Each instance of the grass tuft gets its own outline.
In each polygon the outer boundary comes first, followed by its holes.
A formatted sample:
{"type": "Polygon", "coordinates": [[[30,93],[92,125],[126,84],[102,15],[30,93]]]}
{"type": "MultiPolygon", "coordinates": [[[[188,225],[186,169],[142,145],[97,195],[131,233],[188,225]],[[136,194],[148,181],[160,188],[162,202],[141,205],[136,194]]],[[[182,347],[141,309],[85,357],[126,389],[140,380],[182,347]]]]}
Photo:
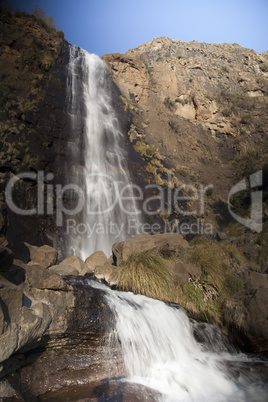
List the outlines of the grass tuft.
{"type": "Polygon", "coordinates": [[[129,258],[125,264],[118,268],[118,287],[125,291],[132,291],[133,293],[146,295],[148,297],[155,298],[166,301],[170,301],[172,295],[173,287],[172,275],[171,274],[167,262],[159,255],[152,252],[139,253],[131,254],[129,258]]]}

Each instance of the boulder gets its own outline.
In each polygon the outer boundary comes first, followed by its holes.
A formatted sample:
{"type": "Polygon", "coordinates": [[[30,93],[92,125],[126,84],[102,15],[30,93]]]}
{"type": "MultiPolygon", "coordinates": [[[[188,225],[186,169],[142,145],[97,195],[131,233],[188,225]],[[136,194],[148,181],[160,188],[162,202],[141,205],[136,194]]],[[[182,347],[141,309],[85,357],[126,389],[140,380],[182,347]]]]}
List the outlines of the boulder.
{"type": "Polygon", "coordinates": [[[95,277],[100,280],[104,282],[110,286],[113,286],[117,284],[117,271],[116,267],[106,262],[104,265],[100,266],[96,266],[94,272],[95,277]]]}
{"type": "Polygon", "coordinates": [[[93,271],[94,271],[97,266],[103,266],[107,260],[107,258],[104,252],[102,251],[97,251],[89,256],[86,260],[85,262],[88,267],[93,271]]]}
{"type": "Polygon", "coordinates": [[[181,261],[177,261],[174,265],[172,271],[173,280],[182,284],[188,283],[189,278],[193,276],[200,277],[201,273],[201,269],[198,267],[190,263],[185,263],[181,261]]]}
{"type": "Polygon", "coordinates": [[[266,273],[262,273],[251,271],[249,271],[248,283],[248,287],[253,288],[251,289],[266,288],[268,289],[268,276],[266,273]]]}
{"type": "Polygon", "coordinates": [[[32,302],[24,295],[23,290],[11,284],[0,289],[0,312],[0,340],[1,344],[0,357],[0,362],[4,361],[21,348],[36,341],[45,333],[51,322],[51,316],[48,306],[42,303],[39,304],[38,311],[25,306],[25,300],[32,302]],[[40,315],[40,311],[42,311],[42,315],[40,315]]]}
{"type": "Polygon", "coordinates": [[[184,249],[189,247],[188,242],[179,234],[175,233],[171,233],[151,235],[146,233],[139,235],[137,235],[124,242],[116,243],[114,244],[112,249],[113,253],[114,263],[118,266],[127,261],[127,260],[132,253],[139,253],[148,251],[155,250],[161,254],[165,257],[169,257],[173,255],[177,255],[184,249]]]}
{"type": "Polygon", "coordinates": [[[39,289],[66,290],[66,285],[63,279],[57,273],[52,271],[53,270],[43,268],[37,264],[33,265],[32,264],[24,265],[26,273],[26,279],[28,284],[32,287],[39,289]]]}
{"type": "Polygon", "coordinates": [[[262,352],[267,352],[268,348],[268,327],[267,323],[268,317],[268,286],[264,287],[261,287],[255,290],[253,294],[247,301],[246,307],[248,311],[248,332],[247,334],[249,338],[251,344],[255,350],[262,352]]]}
{"type": "Polygon", "coordinates": [[[179,255],[184,249],[189,247],[189,243],[184,239],[182,235],[175,233],[166,233],[164,234],[157,234],[153,236],[156,246],[158,250],[162,256],[168,258],[174,255],[179,255]]]}
{"type": "Polygon", "coordinates": [[[75,276],[79,275],[79,270],[74,267],[70,265],[66,265],[62,264],[64,265],[53,265],[53,266],[49,268],[49,270],[59,275],[75,275],[75,276]]]}
{"type": "Polygon", "coordinates": [[[61,275],[82,275],[82,276],[88,273],[91,275],[92,271],[88,265],[78,257],[76,256],[70,256],[63,260],[59,265],[50,267],[50,270],[61,275]]]}
{"type": "Polygon", "coordinates": [[[39,247],[31,245],[27,243],[24,243],[29,250],[30,254],[30,260],[35,263],[44,268],[47,268],[55,264],[57,259],[57,254],[58,256],[57,250],[50,246],[46,245],[39,247]]]}

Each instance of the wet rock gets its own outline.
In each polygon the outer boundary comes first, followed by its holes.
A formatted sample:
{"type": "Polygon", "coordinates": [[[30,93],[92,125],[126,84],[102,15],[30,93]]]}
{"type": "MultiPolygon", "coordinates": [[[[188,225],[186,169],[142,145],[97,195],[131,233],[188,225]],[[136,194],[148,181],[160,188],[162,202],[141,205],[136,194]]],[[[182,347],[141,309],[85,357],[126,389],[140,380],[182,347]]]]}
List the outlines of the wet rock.
{"type": "Polygon", "coordinates": [[[102,266],[96,266],[94,272],[95,277],[100,280],[104,282],[110,286],[113,286],[117,284],[117,270],[115,266],[107,262],[102,266]]]}
{"type": "Polygon", "coordinates": [[[57,252],[53,247],[46,245],[44,245],[40,247],[34,246],[27,243],[24,243],[29,250],[30,254],[30,260],[35,263],[44,268],[48,268],[56,263],[58,253],[57,252]]]}

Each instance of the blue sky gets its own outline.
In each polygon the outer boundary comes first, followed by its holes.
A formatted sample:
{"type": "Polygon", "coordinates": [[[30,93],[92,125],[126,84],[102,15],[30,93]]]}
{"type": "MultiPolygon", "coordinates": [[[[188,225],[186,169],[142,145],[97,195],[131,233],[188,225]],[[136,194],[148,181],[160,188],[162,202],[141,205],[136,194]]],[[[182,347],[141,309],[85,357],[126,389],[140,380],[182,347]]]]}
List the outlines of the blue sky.
{"type": "Polygon", "coordinates": [[[57,27],[65,32],[65,37],[71,44],[79,46],[91,53],[95,53],[100,56],[109,53],[119,52],[124,53],[128,50],[136,47],[157,37],[166,36],[172,39],[180,39],[186,41],[196,40],[201,42],[216,43],[237,43],[245,47],[253,49],[260,53],[268,49],[268,0],[227,0],[223,1],[211,0],[79,0],[9,0],[13,7],[29,12],[34,5],[44,9],[47,15],[52,15],[57,27]]]}

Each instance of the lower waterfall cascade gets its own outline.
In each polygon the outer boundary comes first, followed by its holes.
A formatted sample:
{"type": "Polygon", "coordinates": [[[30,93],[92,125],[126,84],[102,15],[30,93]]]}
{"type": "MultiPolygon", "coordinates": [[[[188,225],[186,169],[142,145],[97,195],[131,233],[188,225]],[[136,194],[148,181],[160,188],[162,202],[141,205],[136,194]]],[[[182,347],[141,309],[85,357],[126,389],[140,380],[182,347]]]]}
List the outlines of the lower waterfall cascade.
{"type": "Polygon", "coordinates": [[[169,306],[163,302],[129,292],[114,291],[97,282],[91,281],[91,286],[105,290],[107,303],[114,313],[115,319],[115,326],[109,336],[109,341],[111,348],[119,348],[127,373],[127,381],[143,385],[158,391],[162,396],[160,400],[170,402],[189,401],[234,402],[267,401],[268,393],[268,384],[263,382],[259,372],[253,368],[256,364],[267,368],[267,361],[255,359],[239,352],[230,344],[226,344],[220,330],[212,324],[200,323],[189,319],[182,308],[169,306]],[[203,342],[198,342],[194,333],[200,334],[203,342]]]}

